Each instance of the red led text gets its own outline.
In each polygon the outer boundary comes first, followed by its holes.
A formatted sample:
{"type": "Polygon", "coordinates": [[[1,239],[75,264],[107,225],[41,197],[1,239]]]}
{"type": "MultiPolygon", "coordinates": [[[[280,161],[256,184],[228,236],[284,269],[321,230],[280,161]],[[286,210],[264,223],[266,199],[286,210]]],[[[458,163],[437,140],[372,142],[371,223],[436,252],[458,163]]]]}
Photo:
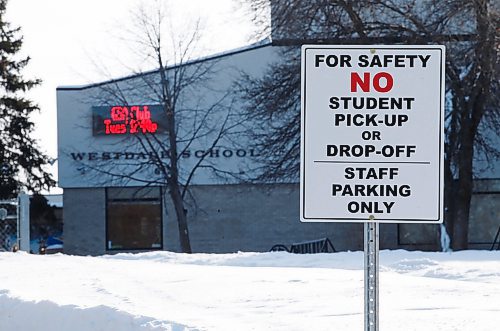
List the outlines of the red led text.
{"type": "Polygon", "coordinates": [[[126,134],[127,133],[133,134],[140,133],[155,133],[158,129],[158,124],[151,119],[151,113],[148,106],[113,106],[110,110],[110,117],[103,120],[106,135],[126,134]]]}

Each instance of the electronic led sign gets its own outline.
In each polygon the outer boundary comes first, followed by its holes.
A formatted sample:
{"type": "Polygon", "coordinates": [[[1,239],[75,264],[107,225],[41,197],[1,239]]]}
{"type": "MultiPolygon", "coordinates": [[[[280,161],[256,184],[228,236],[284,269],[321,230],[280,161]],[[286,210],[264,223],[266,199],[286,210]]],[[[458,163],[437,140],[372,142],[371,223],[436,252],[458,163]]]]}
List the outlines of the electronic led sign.
{"type": "Polygon", "coordinates": [[[92,107],[93,129],[93,136],[104,135],[111,136],[116,135],[158,133],[166,131],[166,117],[161,106],[157,105],[135,105],[131,106],[115,105],[113,106],[102,106],[92,107]]]}

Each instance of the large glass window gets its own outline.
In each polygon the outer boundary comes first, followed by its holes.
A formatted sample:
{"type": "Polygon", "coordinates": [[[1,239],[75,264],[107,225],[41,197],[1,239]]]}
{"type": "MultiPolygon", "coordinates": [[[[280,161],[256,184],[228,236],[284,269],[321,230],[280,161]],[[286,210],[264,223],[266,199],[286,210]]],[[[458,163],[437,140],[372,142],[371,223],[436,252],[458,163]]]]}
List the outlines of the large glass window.
{"type": "Polygon", "coordinates": [[[107,233],[106,237],[108,250],[149,250],[162,249],[162,217],[161,190],[158,188],[109,188],[107,191],[107,201],[106,205],[107,221],[106,227],[107,233]]]}

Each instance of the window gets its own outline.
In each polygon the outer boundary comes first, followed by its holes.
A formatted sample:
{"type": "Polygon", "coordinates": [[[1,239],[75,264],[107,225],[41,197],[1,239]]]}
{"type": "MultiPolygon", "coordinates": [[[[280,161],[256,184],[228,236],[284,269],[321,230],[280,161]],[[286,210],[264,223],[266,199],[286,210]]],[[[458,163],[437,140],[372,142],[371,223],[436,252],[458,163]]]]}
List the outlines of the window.
{"type": "Polygon", "coordinates": [[[106,192],[106,241],[108,250],[151,250],[162,249],[163,244],[162,231],[162,209],[160,188],[108,188],[106,192]]]}

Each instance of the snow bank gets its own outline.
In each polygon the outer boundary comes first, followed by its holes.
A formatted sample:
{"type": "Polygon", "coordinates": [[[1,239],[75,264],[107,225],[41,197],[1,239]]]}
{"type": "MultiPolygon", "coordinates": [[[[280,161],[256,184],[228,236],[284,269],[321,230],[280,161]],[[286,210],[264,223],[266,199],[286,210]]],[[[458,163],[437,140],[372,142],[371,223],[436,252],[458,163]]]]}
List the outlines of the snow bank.
{"type": "MultiPolygon", "coordinates": [[[[207,254],[179,254],[167,252],[157,252],[96,257],[81,257],[58,254],[44,256],[17,253],[0,253],[0,330],[38,331],[131,330],[217,330],[274,330],[285,331],[324,330],[349,331],[363,329],[363,252],[350,252],[327,254],[297,255],[284,252],[263,253],[207,254]]],[[[455,330],[468,331],[494,330],[500,324],[500,286],[500,252],[476,251],[444,253],[410,252],[399,250],[381,252],[380,295],[380,321],[382,330],[430,330],[434,331],[455,330]]]]}
{"type": "Polygon", "coordinates": [[[164,330],[173,331],[181,331],[192,330],[179,324],[164,322],[158,322],[154,318],[139,316],[133,316],[126,312],[120,311],[114,308],[103,306],[98,306],[90,308],[80,308],[74,305],[65,305],[61,306],[49,301],[38,301],[40,302],[25,301],[9,297],[8,293],[3,293],[0,297],[0,330],[61,330],[84,331],[93,330],[100,331],[119,330],[142,331],[164,330]]]}

